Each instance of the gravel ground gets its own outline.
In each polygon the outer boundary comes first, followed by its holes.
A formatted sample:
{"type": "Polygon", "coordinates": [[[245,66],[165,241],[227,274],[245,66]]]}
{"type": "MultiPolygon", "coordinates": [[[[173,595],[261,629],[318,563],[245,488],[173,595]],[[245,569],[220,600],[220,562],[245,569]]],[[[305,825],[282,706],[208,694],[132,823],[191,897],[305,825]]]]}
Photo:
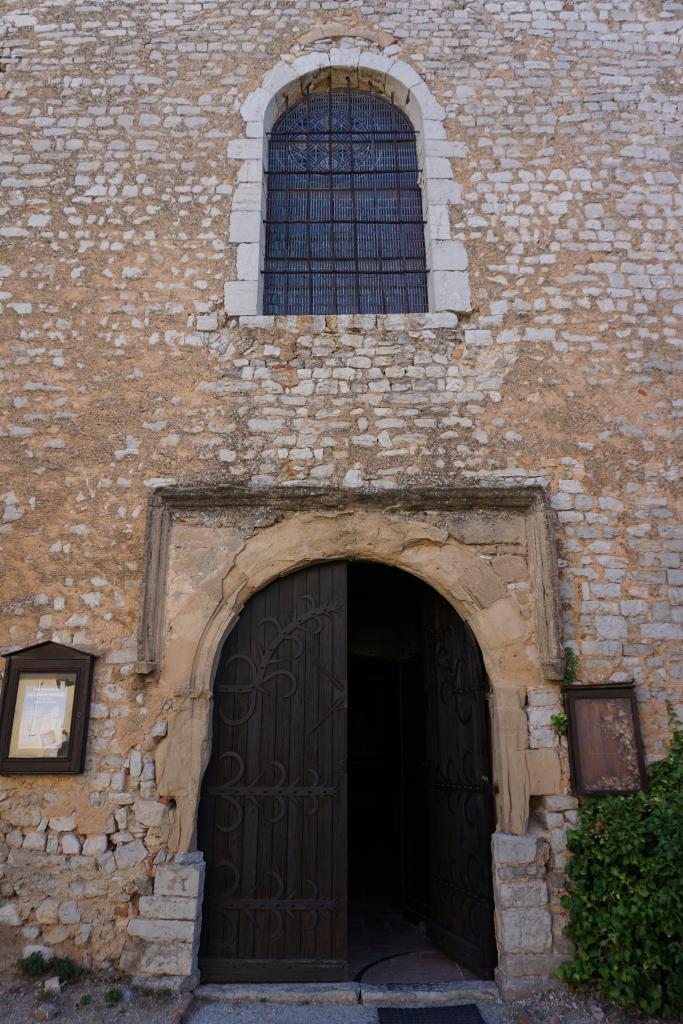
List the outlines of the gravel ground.
{"type": "Polygon", "coordinates": [[[110,1024],[124,1020],[126,1024],[171,1024],[175,1011],[184,997],[178,994],[131,988],[114,975],[94,978],[87,978],[65,985],[60,993],[44,997],[42,981],[27,980],[14,974],[0,975],[0,1021],[4,1024],[32,1024],[36,1021],[51,1020],[64,1024],[110,1024]],[[106,995],[115,990],[122,995],[121,1001],[108,1004],[106,995]]]}
{"type": "MultiPolygon", "coordinates": [[[[65,985],[60,993],[43,996],[43,982],[25,978],[12,971],[0,973],[0,1024],[31,1024],[44,1019],[71,1024],[111,1024],[122,1020],[126,1024],[172,1024],[185,997],[179,994],[132,987],[115,975],[90,977],[65,985]],[[112,990],[122,997],[118,1003],[106,997],[112,990]]],[[[487,1024],[677,1024],[671,1021],[628,1012],[587,995],[577,994],[566,989],[554,989],[510,1005],[481,1003],[480,1010],[487,1024]]],[[[195,1002],[184,1017],[184,1024],[374,1024],[377,1020],[376,1008],[371,1006],[299,1005],[244,1003],[240,1004],[195,1002]]]]}
{"type": "Polygon", "coordinates": [[[630,1013],[622,1008],[588,995],[578,993],[563,987],[540,993],[534,997],[517,1002],[510,1007],[512,1024],[675,1024],[675,1022],[661,1018],[650,1017],[640,1013],[630,1013]]]}

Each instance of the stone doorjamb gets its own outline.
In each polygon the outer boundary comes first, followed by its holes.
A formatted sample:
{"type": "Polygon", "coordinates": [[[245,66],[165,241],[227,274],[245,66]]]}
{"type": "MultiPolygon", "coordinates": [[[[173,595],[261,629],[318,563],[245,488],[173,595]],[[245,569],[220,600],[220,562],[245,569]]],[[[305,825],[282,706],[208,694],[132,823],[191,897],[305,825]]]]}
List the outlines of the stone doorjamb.
{"type": "Polygon", "coordinates": [[[559,792],[559,759],[555,749],[530,750],[525,706],[527,691],[559,677],[561,666],[554,528],[544,492],[539,488],[464,488],[403,493],[326,492],[318,489],[162,488],[153,496],[148,522],[144,604],[138,670],[149,675],[159,672],[158,682],[170,703],[168,735],[158,749],[157,770],[160,792],[176,804],[170,847],[178,853],[193,850],[201,781],[211,750],[211,705],[214,670],[225,638],[249,597],[275,578],[317,561],[362,559],[393,565],[417,576],[442,594],[472,628],[481,649],[491,685],[492,748],[498,831],[520,835],[527,831],[530,795],[559,792]],[[497,530],[505,538],[505,521],[521,515],[525,524],[531,603],[523,609],[484,560],[447,525],[449,512],[466,530],[469,520],[481,524],[494,544],[497,530]]]}

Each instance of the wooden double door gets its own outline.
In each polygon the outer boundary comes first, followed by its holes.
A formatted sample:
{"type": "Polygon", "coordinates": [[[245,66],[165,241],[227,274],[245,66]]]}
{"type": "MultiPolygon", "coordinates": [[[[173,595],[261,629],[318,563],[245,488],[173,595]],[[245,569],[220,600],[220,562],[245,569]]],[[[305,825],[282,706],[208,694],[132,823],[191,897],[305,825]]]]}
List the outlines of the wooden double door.
{"type": "MultiPolygon", "coordinates": [[[[321,563],[278,579],[251,598],[225,643],[215,679],[212,752],[202,785],[197,840],[207,864],[199,965],[205,982],[347,980],[347,844],[348,596],[346,563],[321,563]]],[[[424,746],[396,777],[411,832],[410,807],[415,800],[414,830],[406,854],[428,874],[420,890],[431,941],[482,977],[491,977],[495,962],[490,850],[492,815],[485,678],[478,648],[468,628],[440,595],[421,584],[420,598],[411,614],[418,617],[421,645],[420,680],[404,703],[405,721],[421,719],[424,746]],[[421,859],[415,851],[427,821],[428,856],[421,859]]]]}

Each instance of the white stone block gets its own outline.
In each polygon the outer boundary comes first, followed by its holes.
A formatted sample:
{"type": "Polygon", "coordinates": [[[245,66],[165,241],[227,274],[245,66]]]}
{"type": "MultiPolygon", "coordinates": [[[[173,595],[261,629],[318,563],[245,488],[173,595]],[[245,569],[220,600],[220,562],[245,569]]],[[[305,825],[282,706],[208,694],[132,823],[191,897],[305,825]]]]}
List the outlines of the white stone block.
{"type": "Polygon", "coordinates": [[[498,832],[493,835],[493,857],[494,865],[505,864],[526,865],[534,863],[537,851],[537,842],[535,836],[519,836],[498,832]]]}
{"type": "Polygon", "coordinates": [[[424,141],[422,148],[424,155],[428,157],[442,157],[450,159],[465,159],[467,156],[467,149],[466,144],[444,139],[435,139],[431,138],[424,141]]]}
{"type": "Polygon", "coordinates": [[[139,899],[139,908],[140,916],[144,918],[170,920],[194,920],[198,918],[200,909],[198,899],[194,897],[144,896],[139,899]]]}
{"type": "Polygon", "coordinates": [[[74,900],[66,900],[59,906],[58,917],[61,924],[76,924],[80,922],[81,916],[77,902],[74,900]]]}
{"type": "Polygon", "coordinates": [[[36,920],[41,924],[56,924],[58,919],[59,901],[53,897],[48,897],[41,902],[36,909],[35,914],[36,920]]]}
{"type": "Polygon", "coordinates": [[[64,832],[69,832],[74,830],[76,826],[76,815],[74,814],[68,817],[57,817],[49,819],[49,826],[53,831],[64,832]]]}
{"type": "Polygon", "coordinates": [[[548,953],[552,947],[551,915],[547,909],[535,908],[518,910],[504,910],[499,913],[500,925],[499,943],[501,947],[508,953],[548,953]]]}
{"type": "Polygon", "coordinates": [[[335,68],[346,69],[357,69],[361,54],[360,47],[334,47],[330,48],[329,55],[330,66],[333,70],[335,68]]]}
{"type": "Polygon", "coordinates": [[[133,810],[137,821],[141,824],[148,827],[154,827],[160,825],[165,819],[167,815],[167,806],[157,801],[149,800],[136,800],[133,806],[133,810]]]}
{"type": "Polygon", "coordinates": [[[502,909],[544,907],[548,904],[548,894],[546,882],[537,880],[531,880],[523,882],[507,883],[501,883],[496,889],[496,905],[502,909]]]}
{"type": "Polygon", "coordinates": [[[445,179],[452,180],[453,176],[452,168],[449,160],[444,157],[426,156],[423,165],[423,172],[426,180],[441,179],[445,179]]]}
{"type": "Polygon", "coordinates": [[[448,209],[447,205],[428,204],[426,212],[426,219],[425,232],[427,244],[428,245],[435,240],[448,240],[451,236],[450,221],[448,209]]]}
{"type": "Polygon", "coordinates": [[[259,280],[259,272],[260,244],[256,243],[242,243],[238,245],[237,254],[236,272],[238,280],[251,281],[259,280]]]}
{"type": "Polygon", "coordinates": [[[249,159],[240,162],[237,178],[238,183],[261,183],[264,177],[263,169],[264,165],[262,159],[249,159]]]}
{"type": "Polygon", "coordinates": [[[226,283],[224,287],[224,301],[226,313],[231,316],[256,315],[258,298],[258,281],[232,281],[226,283]]]}
{"type": "Polygon", "coordinates": [[[229,237],[229,241],[233,243],[253,243],[258,244],[260,240],[262,219],[260,211],[233,211],[230,216],[229,237]]]}
{"type": "Polygon", "coordinates": [[[389,57],[368,51],[362,51],[359,57],[358,66],[361,71],[377,72],[380,75],[386,75],[394,61],[389,57]]]}
{"type": "Polygon", "coordinates": [[[430,209],[435,205],[439,206],[451,203],[457,203],[461,202],[462,194],[461,187],[455,181],[442,178],[434,178],[426,181],[423,193],[424,201],[430,209]]]}
{"type": "Polygon", "coordinates": [[[136,961],[136,971],[143,976],[186,976],[191,975],[195,967],[195,952],[193,946],[185,943],[179,944],[159,944],[155,943],[144,949],[136,961]]]}
{"type": "Polygon", "coordinates": [[[81,853],[81,844],[78,836],[72,833],[64,835],[62,839],[62,852],[66,855],[77,855],[81,853]]]}
{"type": "Polygon", "coordinates": [[[264,191],[261,183],[248,182],[250,183],[240,183],[235,190],[232,201],[231,212],[248,211],[257,211],[260,213],[264,207],[264,191]]]}
{"type": "Polygon", "coordinates": [[[128,932],[130,936],[153,942],[185,942],[190,943],[194,940],[195,928],[194,920],[189,921],[183,920],[179,921],[163,920],[146,920],[138,917],[131,919],[128,925],[128,932]]]}
{"type": "Polygon", "coordinates": [[[216,314],[206,314],[197,316],[196,325],[197,331],[204,332],[212,332],[218,330],[218,322],[216,314]]]}
{"type": "Polygon", "coordinates": [[[410,90],[422,83],[422,79],[415,69],[405,61],[401,60],[396,60],[389,66],[388,75],[405,87],[410,90]]]}
{"type": "Polygon", "coordinates": [[[451,219],[449,216],[449,208],[445,206],[428,206],[425,212],[425,243],[428,248],[431,243],[438,240],[445,242],[451,238],[451,219]]]}
{"type": "Polygon", "coordinates": [[[155,878],[154,889],[154,896],[173,896],[196,897],[201,894],[203,884],[204,864],[190,865],[172,865],[158,866],[155,878]]]}
{"type": "Polygon", "coordinates": [[[9,902],[0,908],[0,925],[20,926],[23,922],[16,905],[9,902]]]}
{"type": "Polygon", "coordinates": [[[253,329],[273,329],[275,326],[275,317],[271,315],[247,315],[243,316],[240,316],[239,321],[241,325],[249,327],[253,329]]]}
{"type": "Polygon", "coordinates": [[[425,325],[428,329],[451,328],[457,327],[458,323],[458,319],[457,315],[451,312],[445,312],[437,313],[424,313],[421,318],[425,325]]]}
{"type": "Polygon", "coordinates": [[[30,832],[25,835],[22,845],[24,849],[39,851],[45,850],[46,842],[46,834],[43,832],[30,832]]]}
{"type": "Polygon", "coordinates": [[[445,140],[447,137],[442,118],[436,118],[426,117],[422,119],[421,128],[421,135],[426,145],[429,140],[445,140]]]}
{"type": "Polygon", "coordinates": [[[256,139],[239,138],[231,140],[228,144],[227,154],[230,159],[241,160],[261,160],[263,155],[260,142],[256,139]]]}
{"type": "Polygon", "coordinates": [[[328,53],[315,52],[298,58],[292,63],[293,81],[299,78],[323,68],[328,68],[330,64],[328,53]]]}
{"type": "Polygon", "coordinates": [[[262,88],[258,88],[248,94],[240,109],[241,114],[245,121],[250,121],[262,119],[271,96],[268,91],[262,88]]]}
{"type": "Polygon", "coordinates": [[[460,242],[437,240],[431,243],[427,256],[428,264],[432,270],[463,271],[468,268],[468,257],[464,246],[460,242]]]}
{"type": "Polygon", "coordinates": [[[97,835],[93,836],[88,836],[84,842],[82,852],[86,856],[98,856],[106,852],[108,845],[108,839],[106,835],[97,835]]]}
{"type": "Polygon", "coordinates": [[[132,867],[141,862],[147,854],[147,850],[140,840],[124,844],[118,847],[114,855],[116,867],[120,869],[132,867]]]}
{"type": "Polygon", "coordinates": [[[445,112],[424,83],[420,83],[411,88],[411,95],[417,102],[420,109],[421,121],[430,120],[443,120],[445,117],[445,112]]]}
{"type": "Polygon", "coordinates": [[[467,272],[461,271],[451,271],[437,270],[430,273],[429,280],[432,297],[432,307],[433,311],[451,310],[455,312],[465,312],[471,310],[471,296],[467,272]]]}
{"type": "Polygon", "coordinates": [[[268,71],[263,78],[262,83],[262,88],[272,97],[276,95],[297,79],[297,74],[293,72],[292,67],[285,62],[281,61],[268,71]]]}

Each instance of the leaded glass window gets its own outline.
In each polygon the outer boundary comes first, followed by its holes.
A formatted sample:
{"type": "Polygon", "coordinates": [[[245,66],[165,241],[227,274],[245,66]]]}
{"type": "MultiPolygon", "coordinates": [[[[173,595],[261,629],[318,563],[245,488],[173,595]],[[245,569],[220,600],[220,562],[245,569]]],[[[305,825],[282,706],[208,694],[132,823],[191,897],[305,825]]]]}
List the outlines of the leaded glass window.
{"type": "Polygon", "coordinates": [[[414,128],[403,112],[385,99],[369,93],[329,90],[325,93],[312,95],[285,112],[276,123],[269,138],[267,184],[266,246],[264,265],[264,312],[268,314],[327,314],[423,312],[428,308],[423,214],[414,128]]]}

